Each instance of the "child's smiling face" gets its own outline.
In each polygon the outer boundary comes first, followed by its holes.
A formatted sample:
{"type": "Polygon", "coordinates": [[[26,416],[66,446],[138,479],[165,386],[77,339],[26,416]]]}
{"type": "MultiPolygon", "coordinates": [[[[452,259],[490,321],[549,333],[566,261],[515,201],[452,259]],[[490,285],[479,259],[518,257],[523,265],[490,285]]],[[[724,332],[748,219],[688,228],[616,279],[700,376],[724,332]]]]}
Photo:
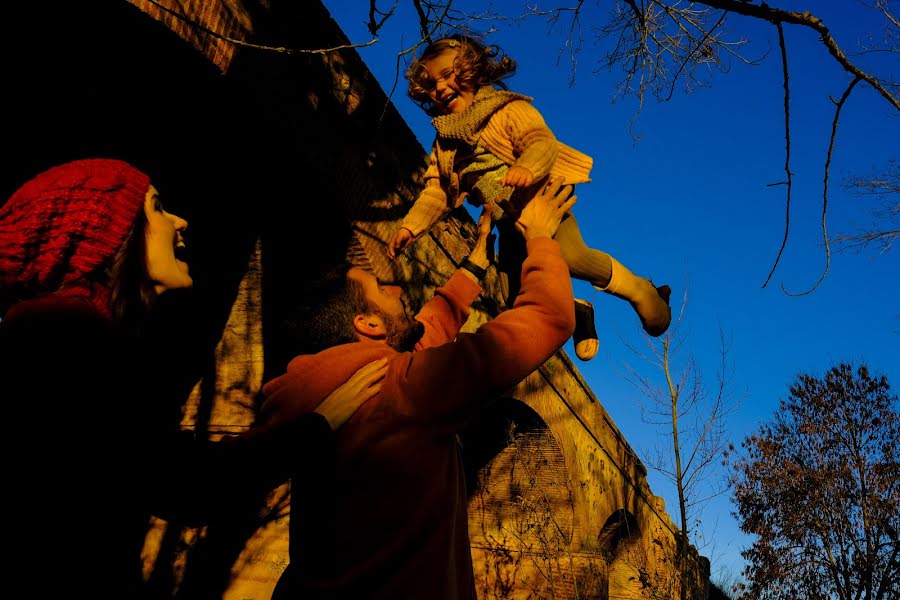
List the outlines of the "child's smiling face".
{"type": "Polygon", "coordinates": [[[475,95],[475,89],[469,85],[459,84],[454,66],[455,61],[458,55],[458,50],[451,48],[440,54],[423,62],[423,66],[429,74],[434,84],[429,93],[429,97],[434,103],[437,110],[444,114],[454,114],[462,112],[471,105],[475,95]]]}

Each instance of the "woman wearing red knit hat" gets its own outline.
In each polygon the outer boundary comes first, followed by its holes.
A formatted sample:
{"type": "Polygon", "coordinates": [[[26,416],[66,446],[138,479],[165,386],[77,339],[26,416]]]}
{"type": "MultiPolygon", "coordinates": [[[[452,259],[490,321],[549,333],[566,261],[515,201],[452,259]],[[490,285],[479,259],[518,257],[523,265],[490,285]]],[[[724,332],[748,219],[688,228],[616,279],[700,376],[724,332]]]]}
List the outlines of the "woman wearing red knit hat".
{"type": "Polygon", "coordinates": [[[279,419],[217,444],[195,439],[170,426],[153,390],[166,374],[153,371],[154,357],[143,345],[139,334],[157,298],[169,290],[192,287],[188,265],[179,257],[187,221],[166,211],[148,176],[122,160],[84,159],[51,168],[24,184],[0,209],[0,395],[3,413],[4,483],[7,511],[4,532],[8,571],[40,597],[142,598],[140,552],[150,513],[194,519],[214,513],[229,485],[273,485],[289,476],[276,459],[280,456],[315,456],[356,409],[378,391],[386,368],[382,360],[362,368],[311,414],[287,411],[279,419]]]}

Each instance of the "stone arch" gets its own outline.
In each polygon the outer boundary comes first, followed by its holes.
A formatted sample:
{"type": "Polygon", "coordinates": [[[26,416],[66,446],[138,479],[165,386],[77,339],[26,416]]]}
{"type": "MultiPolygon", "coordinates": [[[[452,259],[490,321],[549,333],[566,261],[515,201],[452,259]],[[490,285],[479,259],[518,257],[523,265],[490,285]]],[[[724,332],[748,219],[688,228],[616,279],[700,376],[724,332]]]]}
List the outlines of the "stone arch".
{"type": "Polygon", "coordinates": [[[629,600],[639,598],[675,598],[674,578],[667,576],[668,571],[660,569],[660,564],[667,562],[659,540],[651,540],[651,532],[642,531],[636,516],[624,508],[615,511],[611,514],[597,536],[598,549],[607,560],[607,594],[605,600],[629,600]]]}
{"type": "Polygon", "coordinates": [[[479,477],[480,472],[509,447],[511,438],[520,435],[534,435],[549,428],[539,414],[524,403],[514,398],[502,398],[495,401],[476,418],[461,436],[465,466],[467,488],[469,499],[476,493],[484,482],[479,477]]]}
{"type": "Polygon", "coordinates": [[[482,597],[501,597],[524,584],[534,590],[552,590],[557,597],[571,597],[574,585],[572,563],[578,524],[575,509],[575,495],[560,442],[540,415],[522,401],[505,397],[495,402],[474,422],[462,439],[469,493],[469,526],[476,576],[482,597]]]}
{"type": "Polygon", "coordinates": [[[611,563],[617,555],[621,554],[621,546],[629,541],[640,537],[640,528],[635,516],[625,509],[618,509],[609,516],[597,536],[597,547],[600,553],[607,557],[611,563]]]}

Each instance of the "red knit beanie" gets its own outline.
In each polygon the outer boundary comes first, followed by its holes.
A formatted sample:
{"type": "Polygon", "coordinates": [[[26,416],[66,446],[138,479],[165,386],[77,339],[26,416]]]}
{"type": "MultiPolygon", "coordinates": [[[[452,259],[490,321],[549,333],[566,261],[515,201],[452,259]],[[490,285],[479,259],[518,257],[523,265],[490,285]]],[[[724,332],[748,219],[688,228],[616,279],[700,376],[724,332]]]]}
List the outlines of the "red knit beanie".
{"type": "Polygon", "coordinates": [[[90,275],[109,265],[127,236],[137,215],[143,206],[150,181],[148,176],[123,161],[110,159],[83,159],[54,167],[40,174],[22,186],[0,209],[0,307],[16,300],[24,300],[72,286],[89,285],[90,275]]]}

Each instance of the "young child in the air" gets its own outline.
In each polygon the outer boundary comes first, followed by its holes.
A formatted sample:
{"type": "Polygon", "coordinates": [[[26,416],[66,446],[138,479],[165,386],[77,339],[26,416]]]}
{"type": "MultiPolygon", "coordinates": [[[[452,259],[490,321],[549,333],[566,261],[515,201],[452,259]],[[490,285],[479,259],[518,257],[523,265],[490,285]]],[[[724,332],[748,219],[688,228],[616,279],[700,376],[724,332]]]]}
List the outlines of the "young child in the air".
{"type": "MultiPolygon", "coordinates": [[[[431,43],[407,70],[410,97],[430,115],[437,133],[425,178],[425,187],[388,244],[388,255],[394,259],[452,209],[461,205],[465,197],[475,206],[494,202],[494,217],[498,228],[499,260],[509,306],[516,295],[522,259],[525,255],[521,238],[513,229],[524,199],[532,197],[533,186],[543,185],[550,175],[563,177],[568,185],[588,182],[593,159],[557,140],[527,96],[508,91],[503,79],[515,73],[516,63],[493,46],[485,46],[467,35],[454,35],[431,43]]],[[[555,236],[572,277],[591,283],[595,288],[630,302],[646,332],[657,337],[667,330],[671,317],[668,286],[655,287],[650,281],[634,274],[608,254],[585,246],[573,215],[569,213],[555,236]]],[[[576,299],[576,329],[573,337],[578,358],[589,361],[596,354],[599,344],[594,327],[592,304],[576,299]]]]}

